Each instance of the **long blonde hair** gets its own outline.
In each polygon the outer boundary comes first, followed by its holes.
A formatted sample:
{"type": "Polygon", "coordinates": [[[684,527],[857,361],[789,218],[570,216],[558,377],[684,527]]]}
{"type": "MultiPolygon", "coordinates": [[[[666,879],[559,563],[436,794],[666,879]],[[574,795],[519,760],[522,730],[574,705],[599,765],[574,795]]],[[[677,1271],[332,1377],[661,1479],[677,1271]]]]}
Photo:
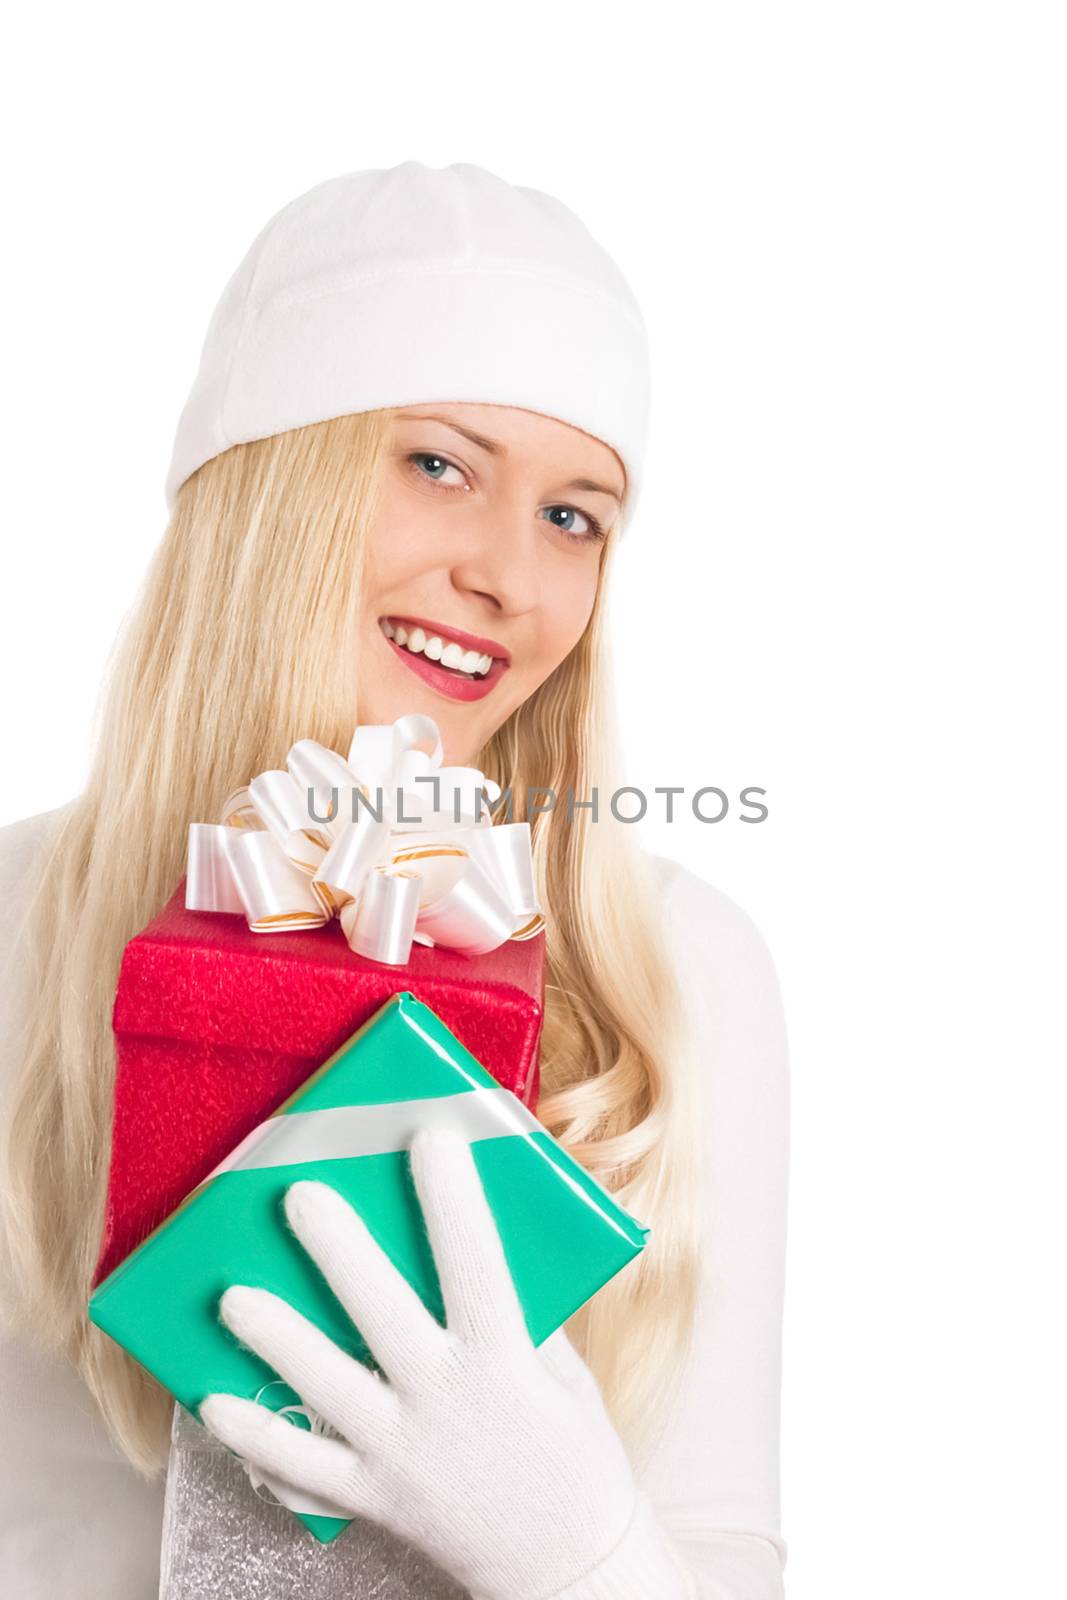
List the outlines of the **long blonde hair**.
{"type": "MultiPolygon", "coordinates": [[[[11,1268],[15,1328],[64,1353],[86,1380],[117,1445],[139,1471],[153,1475],[166,1464],[172,1397],[86,1317],[102,1229],[113,1111],[114,1057],[110,1017],[122,948],[165,904],[184,870],[188,822],[214,819],[225,796],[259,770],[283,765],[290,744],[305,736],[345,752],[358,712],[357,592],[392,413],[376,411],[348,415],[231,448],[201,467],[183,486],[109,668],[88,786],[62,810],[25,925],[32,995],[0,1158],[0,1221],[11,1268]]],[[[652,1231],[645,1252],[570,1319],[567,1330],[599,1380],[609,1410],[635,1461],[645,1458],[668,1415],[691,1335],[699,1271],[696,1065],[658,918],[653,864],[606,808],[619,775],[604,622],[605,577],[616,539],[610,534],[591,622],[566,660],[491,738],[478,765],[514,792],[516,820],[524,817],[527,790],[552,789],[562,803],[530,818],[537,880],[547,923],[547,979],[539,1115],[550,1131],[652,1231]],[[600,820],[579,809],[570,822],[564,797],[586,798],[600,791],[600,820]]]]}

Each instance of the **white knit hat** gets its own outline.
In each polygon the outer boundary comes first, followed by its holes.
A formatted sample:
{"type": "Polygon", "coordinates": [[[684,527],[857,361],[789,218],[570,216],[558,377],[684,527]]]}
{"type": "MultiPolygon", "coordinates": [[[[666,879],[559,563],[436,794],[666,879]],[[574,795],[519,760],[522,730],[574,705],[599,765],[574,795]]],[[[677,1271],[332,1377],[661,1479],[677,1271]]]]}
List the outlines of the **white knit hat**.
{"type": "Polygon", "coordinates": [[[643,319],[632,292],[615,264],[572,210],[542,191],[509,183],[479,166],[460,162],[439,169],[410,160],[392,168],[353,172],[325,181],[288,203],[266,223],[231,278],[210,321],[195,381],[179,421],[164,492],[170,509],[179,485],[203,463],[231,446],[344,414],[428,402],[496,403],[532,410],[566,421],[612,446],[625,466],[629,487],[624,520],[632,518],[639,490],[649,408],[648,343],[643,319]]]}

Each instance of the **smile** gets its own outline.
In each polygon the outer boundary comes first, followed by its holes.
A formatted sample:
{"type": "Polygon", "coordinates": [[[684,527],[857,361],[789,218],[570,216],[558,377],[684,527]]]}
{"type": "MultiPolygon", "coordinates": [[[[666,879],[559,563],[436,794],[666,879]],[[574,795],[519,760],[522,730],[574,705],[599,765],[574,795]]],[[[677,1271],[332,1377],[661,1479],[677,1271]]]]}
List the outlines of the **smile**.
{"type": "Polygon", "coordinates": [[[379,619],[379,628],[393,651],[418,676],[439,692],[453,699],[464,700],[480,699],[488,693],[508,668],[510,659],[503,647],[460,631],[447,629],[436,624],[425,624],[409,618],[384,617],[379,619]]]}

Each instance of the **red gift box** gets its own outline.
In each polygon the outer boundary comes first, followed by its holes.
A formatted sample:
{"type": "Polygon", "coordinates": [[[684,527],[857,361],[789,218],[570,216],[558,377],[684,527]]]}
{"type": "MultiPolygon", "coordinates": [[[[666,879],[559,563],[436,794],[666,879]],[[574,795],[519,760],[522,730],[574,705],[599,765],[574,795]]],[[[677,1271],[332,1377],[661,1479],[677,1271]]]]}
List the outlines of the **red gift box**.
{"type": "Polygon", "coordinates": [[[103,1240],[93,1286],[115,1268],[257,1124],[267,1117],[396,992],[408,989],[431,1008],[493,1076],[533,1110],[536,1105],[544,991],[544,932],[474,958],[447,948],[413,945],[409,962],[397,967],[368,960],[352,952],[337,920],[315,930],[251,933],[242,915],[186,910],[184,878],[165,908],[124,950],[113,1014],[117,1061],[111,1158],[103,1240]]]}

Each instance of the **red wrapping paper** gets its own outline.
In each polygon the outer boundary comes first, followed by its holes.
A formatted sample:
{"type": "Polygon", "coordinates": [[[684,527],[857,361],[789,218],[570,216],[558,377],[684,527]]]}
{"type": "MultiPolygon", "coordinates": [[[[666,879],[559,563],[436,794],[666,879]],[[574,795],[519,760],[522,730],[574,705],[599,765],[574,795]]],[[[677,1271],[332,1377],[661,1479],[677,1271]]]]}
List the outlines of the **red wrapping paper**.
{"type": "Polygon", "coordinates": [[[449,949],[413,945],[410,961],[400,967],[369,961],[351,951],[336,919],[320,929],[266,934],[250,932],[242,915],[186,911],[184,878],[165,908],[124,950],[113,1013],[117,1060],[111,1159],[102,1246],[93,1281],[94,1287],[150,1233],[255,1125],[264,1119],[393,994],[407,988],[433,1009],[495,1078],[532,1109],[536,1107],[544,990],[544,933],[472,959],[449,949]]]}

